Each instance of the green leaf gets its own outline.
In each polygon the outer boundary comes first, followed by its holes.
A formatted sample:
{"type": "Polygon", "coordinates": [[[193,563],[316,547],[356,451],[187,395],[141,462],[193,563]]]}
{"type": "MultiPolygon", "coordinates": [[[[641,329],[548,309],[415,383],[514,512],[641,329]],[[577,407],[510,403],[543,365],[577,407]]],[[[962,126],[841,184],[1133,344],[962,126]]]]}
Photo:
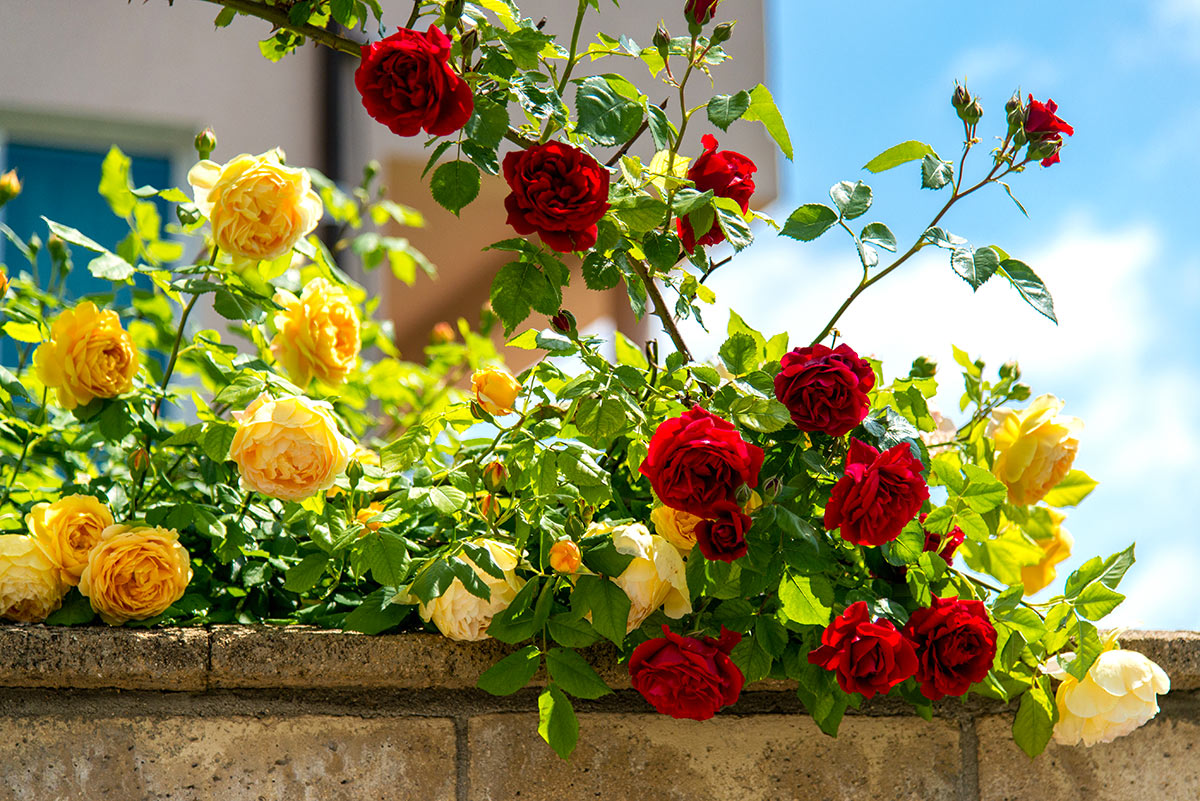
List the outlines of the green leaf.
{"type": "Polygon", "coordinates": [[[302,594],[313,588],[324,574],[330,558],[324,553],[319,552],[310,554],[287,570],[284,582],[284,588],[302,594]]]}
{"type": "Polygon", "coordinates": [[[535,674],[540,664],[541,656],[539,649],[533,645],[529,645],[503,658],[482,674],[477,681],[478,687],[493,695],[504,696],[513,694],[528,684],[535,674]]]}
{"type": "Polygon", "coordinates": [[[1040,754],[1045,748],[1051,737],[1056,716],[1056,709],[1044,685],[1045,678],[1038,679],[1030,689],[1023,694],[1012,728],[1014,741],[1031,759],[1040,754]]]}
{"type": "Polygon", "coordinates": [[[456,215],[466,206],[476,199],[480,191],[481,181],[479,169],[469,161],[456,160],[440,165],[434,172],[430,185],[433,198],[442,206],[456,215]]]}
{"type": "Polygon", "coordinates": [[[751,103],[751,93],[746,91],[741,91],[733,95],[716,95],[707,103],[707,114],[709,119],[714,125],[722,130],[727,130],[730,124],[739,119],[749,110],[751,103]]]}
{"type": "Polygon", "coordinates": [[[1000,261],[998,255],[994,249],[990,247],[975,249],[968,247],[962,247],[952,251],[951,264],[953,271],[966,281],[971,287],[973,291],[977,291],[979,287],[993,276],[998,269],[1000,261]]]}
{"type": "Polygon", "coordinates": [[[493,281],[491,289],[491,306],[504,324],[506,333],[510,332],[529,316],[531,308],[549,315],[556,314],[562,303],[561,290],[555,287],[537,265],[527,262],[511,262],[500,269],[493,281]]]}
{"type": "Polygon", "coordinates": [[[613,692],[586,660],[573,650],[561,648],[553,648],[547,654],[547,669],[552,680],[566,692],[577,697],[587,699],[596,699],[613,692]]]}
{"type": "Polygon", "coordinates": [[[1098,621],[1116,609],[1125,598],[1123,594],[1116,592],[1099,580],[1087,585],[1075,600],[1075,608],[1080,616],[1089,620],[1098,621]]]}
{"type": "Polygon", "coordinates": [[[580,83],[576,95],[576,107],[578,118],[576,131],[588,136],[598,144],[611,146],[629,141],[637,132],[644,118],[644,111],[640,102],[624,96],[614,88],[612,80],[626,80],[615,76],[591,76],[580,83]]]}
{"type": "Polygon", "coordinates": [[[753,243],[753,235],[737,201],[730,198],[717,198],[714,202],[716,218],[721,230],[725,235],[727,241],[738,253],[753,243]]]}
{"type": "Polygon", "coordinates": [[[617,551],[610,535],[596,535],[584,538],[580,543],[583,549],[583,561],[588,568],[603,575],[612,576],[620,576],[632,561],[634,557],[617,551]]]}
{"type": "Polygon", "coordinates": [[[216,422],[207,425],[201,443],[201,447],[205,454],[215,462],[222,463],[228,459],[230,447],[236,433],[236,427],[227,423],[216,422]]]}
{"type": "Polygon", "coordinates": [[[581,576],[572,595],[573,606],[577,601],[584,610],[590,610],[592,614],[592,623],[597,632],[620,647],[625,638],[630,608],[630,600],[621,588],[607,579],[595,576],[581,576]]]}
{"type": "Polygon", "coordinates": [[[889,148],[878,155],[865,164],[864,168],[873,173],[882,172],[911,161],[929,156],[936,157],[936,153],[930,145],[914,140],[910,140],[889,148]]]}
{"type": "Polygon", "coordinates": [[[1099,579],[1106,587],[1116,588],[1127,571],[1135,563],[1134,545],[1130,545],[1127,549],[1111,556],[1104,562],[1104,570],[1099,579]]]}
{"type": "Polygon", "coordinates": [[[1037,311],[1056,324],[1058,323],[1055,313],[1052,297],[1042,280],[1024,263],[1014,259],[1006,259],[1000,263],[999,270],[1017,290],[1023,299],[1037,311]]]}
{"type": "Polygon", "coordinates": [[[738,399],[731,407],[731,413],[738,424],[756,431],[771,433],[781,430],[791,422],[790,412],[784,405],[774,398],[765,398],[754,396],[746,396],[738,399]]]}
{"type": "Polygon", "coordinates": [[[402,583],[407,575],[411,560],[403,537],[385,529],[380,530],[366,535],[363,550],[364,561],[371,573],[372,579],[385,586],[397,586],[402,583]]]}
{"type": "Polygon", "coordinates": [[[860,240],[865,243],[874,244],[891,252],[895,252],[897,247],[897,241],[895,236],[888,226],[879,222],[867,224],[863,229],[860,235],[860,240]]]}
{"type": "Polygon", "coordinates": [[[595,643],[600,638],[590,623],[582,619],[576,619],[571,613],[564,613],[550,617],[548,624],[548,630],[552,639],[561,645],[568,647],[587,647],[595,643]]]}
{"type": "Polygon", "coordinates": [[[943,188],[953,181],[954,163],[943,161],[934,154],[924,156],[922,163],[922,187],[935,190],[943,188]]]}
{"type": "Polygon", "coordinates": [[[667,205],[662,201],[648,195],[635,195],[618,200],[612,204],[612,209],[617,218],[627,226],[636,234],[642,234],[653,230],[659,226],[665,218],[667,213],[667,205]]]}
{"type": "Polygon", "coordinates": [[[559,757],[565,760],[570,757],[578,741],[579,725],[570,701],[556,685],[551,684],[538,698],[539,717],[538,733],[551,747],[559,757]]]}
{"type": "Polygon", "coordinates": [[[1098,483],[1082,470],[1072,470],[1043,498],[1046,504],[1053,507],[1070,507],[1078,505],[1094,490],[1098,483]]]}
{"type": "Polygon", "coordinates": [[[531,27],[522,27],[510,32],[501,31],[499,35],[514,63],[522,70],[528,71],[537,69],[539,65],[538,56],[547,44],[553,41],[553,37],[531,27]]]}
{"type": "Polygon", "coordinates": [[[607,439],[626,429],[627,419],[625,406],[615,397],[605,396],[600,398],[590,397],[579,402],[573,422],[583,436],[600,439],[607,439]]]}
{"type": "Polygon", "coordinates": [[[43,215],[42,219],[46,222],[51,233],[57,235],[66,242],[96,253],[108,253],[107,249],[75,229],[50,220],[43,215]]]}
{"type": "Polygon", "coordinates": [[[423,603],[428,603],[441,596],[452,583],[455,577],[450,565],[445,559],[436,559],[425,566],[418,574],[409,589],[410,593],[423,603]]]}
{"type": "Polygon", "coordinates": [[[884,545],[884,556],[887,562],[895,566],[908,565],[916,563],[924,551],[925,537],[925,531],[917,521],[911,521],[902,531],[897,539],[884,545]]]}
{"type": "Polygon", "coordinates": [[[861,181],[852,183],[848,181],[841,181],[830,189],[829,194],[841,212],[841,216],[847,220],[855,219],[863,214],[871,207],[873,196],[871,188],[861,181]]]}
{"type": "Polygon", "coordinates": [[[811,203],[803,205],[794,211],[789,217],[780,233],[785,236],[801,241],[812,241],[819,237],[837,222],[839,215],[831,208],[822,204],[811,203]]]}
{"type": "Polygon", "coordinates": [[[92,622],[96,615],[91,606],[90,600],[82,595],[76,590],[72,590],[65,598],[61,607],[49,615],[43,622],[47,625],[63,625],[68,626],[86,624],[92,622]]]}
{"type": "Polygon", "coordinates": [[[597,251],[591,251],[584,259],[581,270],[588,289],[596,291],[601,291],[613,288],[619,283],[621,274],[617,264],[597,251]]]}
{"type": "Polygon", "coordinates": [[[1076,642],[1075,657],[1070,663],[1065,665],[1066,671],[1080,681],[1084,679],[1091,667],[1102,652],[1103,648],[1096,626],[1079,617],[1073,632],[1076,642]]]}
{"type": "Polygon", "coordinates": [[[761,122],[769,134],[780,148],[782,153],[790,162],[794,158],[793,146],[786,125],[771,93],[766,86],[759,84],[750,93],[751,102],[749,107],[743,115],[743,119],[761,122]]]}
{"type": "Polygon", "coordinates": [[[1007,491],[1004,485],[988,471],[975,465],[967,464],[962,467],[968,481],[957,494],[970,508],[981,515],[990,512],[1004,502],[1007,491]]]}
{"type": "Polygon", "coordinates": [[[811,576],[789,575],[781,583],[779,589],[779,597],[782,604],[782,613],[788,620],[801,625],[828,625],[832,617],[833,592],[827,580],[821,575],[811,576]]]}
{"type": "Polygon", "coordinates": [[[101,167],[101,177],[98,189],[100,195],[105,199],[116,216],[124,218],[131,214],[138,200],[131,191],[132,185],[130,177],[131,159],[113,144],[105,157],[101,167]]]}
{"type": "Polygon", "coordinates": [[[342,627],[347,630],[372,635],[379,634],[400,624],[411,611],[411,607],[387,603],[395,592],[385,587],[381,587],[362,599],[361,603],[345,617],[342,627]]]}
{"type": "Polygon", "coordinates": [[[739,333],[732,336],[722,344],[719,350],[719,355],[728,370],[735,375],[744,375],[758,368],[758,348],[753,338],[747,334],[739,333]]]}
{"type": "Polygon", "coordinates": [[[213,307],[224,318],[237,322],[245,321],[250,322],[256,322],[264,317],[264,311],[257,303],[241,295],[222,288],[215,293],[213,307]]]}

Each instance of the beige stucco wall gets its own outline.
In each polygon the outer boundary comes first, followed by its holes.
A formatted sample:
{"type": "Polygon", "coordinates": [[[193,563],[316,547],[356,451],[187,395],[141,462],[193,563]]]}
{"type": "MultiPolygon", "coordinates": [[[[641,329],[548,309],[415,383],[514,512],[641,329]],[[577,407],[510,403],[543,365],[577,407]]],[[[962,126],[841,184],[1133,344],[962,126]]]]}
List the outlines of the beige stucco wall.
{"type": "Polygon", "coordinates": [[[627,682],[608,649],[590,651],[592,663],[618,692],[597,702],[577,702],[582,738],[572,761],[563,763],[536,737],[536,691],[498,699],[472,688],[480,673],[508,650],[495,643],[463,644],[424,634],[374,637],[317,630],[230,628],[147,631],[4,626],[0,636],[0,800],[148,799],[245,801],[403,799],[572,801],[576,799],[734,800],[739,801],[906,799],[924,801],[1193,801],[1200,796],[1200,635],[1180,632],[1130,633],[1122,641],[1159,662],[1173,678],[1159,717],[1127,738],[1089,749],[1054,747],[1032,762],[1010,742],[1011,708],[975,700],[938,702],[932,722],[924,721],[884,698],[848,715],[836,740],[826,737],[807,719],[787,682],[761,682],[746,689],[738,703],[708,722],[678,721],[654,714],[627,682]]]}

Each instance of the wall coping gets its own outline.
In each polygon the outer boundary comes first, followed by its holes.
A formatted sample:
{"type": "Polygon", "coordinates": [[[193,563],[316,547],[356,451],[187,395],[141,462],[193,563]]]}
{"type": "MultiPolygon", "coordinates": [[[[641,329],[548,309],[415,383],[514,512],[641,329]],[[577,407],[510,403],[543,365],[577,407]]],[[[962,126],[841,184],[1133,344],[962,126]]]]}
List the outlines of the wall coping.
{"type": "MultiPolygon", "coordinates": [[[[337,691],[388,690],[458,690],[474,688],[479,675],[513,648],[495,641],[463,644],[429,632],[376,636],[307,627],[217,626],[202,628],[124,629],[100,627],[52,627],[41,625],[8,625],[0,627],[0,687],[190,691],[217,689],[295,689],[337,691]]],[[[1143,653],[1164,668],[1171,678],[1173,692],[1200,689],[1200,631],[1129,631],[1120,638],[1123,647],[1143,653]]],[[[583,652],[613,689],[628,689],[628,676],[611,646],[597,645],[583,652]]],[[[794,682],[767,680],[750,685],[748,691],[778,691],[794,689],[794,682]]]]}

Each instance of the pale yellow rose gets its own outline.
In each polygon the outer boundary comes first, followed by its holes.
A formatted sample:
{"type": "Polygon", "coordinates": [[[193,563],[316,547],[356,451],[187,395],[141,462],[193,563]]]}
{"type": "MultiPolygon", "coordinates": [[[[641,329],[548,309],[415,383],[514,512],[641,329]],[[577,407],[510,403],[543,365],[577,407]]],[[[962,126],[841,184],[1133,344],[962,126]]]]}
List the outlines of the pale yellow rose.
{"type": "Polygon", "coordinates": [[[108,625],[119,625],[127,621],[147,619],[160,614],[182,597],[192,576],[188,551],[178,542],[178,531],[146,526],[114,525],[105,529],[98,544],[91,550],[88,563],[80,577],[79,590],[82,595],[89,598],[92,607],[108,625]]]}
{"type": "Polygon", "coordinates": [[[498,578],[482,570],[464,552],[457,557],[467,562],[490,590],[490,599],[486,600],[470,593],[458,578],[454,578],[443,594],[427,604],[421,603],[419,607],[420,616],[426,621],[431,620],[443,635],[453,640],[474,641],[488,639],[487,629],[495,615],[508,607],[526,582],[514,574],[518,561],[518,553],[515,547],[489,539],[477,539],[475,543],[486,548],[499,568],[504,572],[504,578],[498,578]]]}
{"type": "Polygon", "coordinates": [[[61,580],[59,569],[47,557],[31,538],[17,534],[0,535],[0,617],[19,622],[40,622],[61,606],[62,599],[68,588],[61,580]]]}
{"type": "MultiPolygon", "coordinates": [[[[1089,670],[1082,682],[1067,674],[1055,657],[1041,669],[1061,681],[1055,696],[1060,718],[1055,725],[1053,735],[1056,742],[1065,745],[1106,743],[1130,733],[1153,718],[1159,712],[1156,695],[1168,693],[1170,686],[1169,677],[1157,664],[1138,652],[1116,649],[1103,652],[1089,670]]],[[[1068,662],[1071,655],[1063,654],[1062,659],[1068,662]]]]}
{"type": "Polygon", "coordinates": [[[476,371],[472,377],[472,390],[479,405],[492,415],[504,415],[511,412],[522,387],[511,375],[502,370],[495,368],[476,371]]]}
{"type": "Polygon", "coordinates": [[[33,363],[39,379],[48,387],[54,389],[60,406],[68,410],[88,404],[95,398],[112,398],[130,390],[139,368],[138,352],[129,333],[123,329],[116,313],[110,310],[100,310],[90,301],[84,301],[73,308],[62,311],[51,325],[51,339],[38,346],[33,356],[33,363]]]}
{"type": "Polygon", "coordinates": [[[652,612],[661,607],[669,618],[678,619],[691,612],[690,596],[686,580],[685,563],[678,550],[664,537],[651,534],[644,524],[636,523],[615,527],[612,532],[614,546],[618,552],[634,557],[624,571],[612,580],[629,596],[631,604],[627,626],[628,633],[639,627],[652,612]]]}
{"type": "Polygon", "coordinates": [[[187,178],[193,190],[196,206],[211,222],[214,240],[221,250],[242,261],[273,260],[289,252],[299,240],[314,229],[323,215],[323,203],[311,185],[311,180],[306,170],[282,166],[277,150],[255,156],[243,153],[223,166],[209,160],[200,161],[189,172],[187,178]]]}
{"type": "Polygon", "coordinates": [[[52,563],[59,568],[62,581],[71,587],[77,585],[81,574],[88,562],[89,552],[99,540],[103,531],[115,522],[108,507],[91,495],[69,495],[51,503],[40,503],[35,505],[25,519],[31,535],[37,545],[52,563]]]}
{"type": "Polygon", "coordinates": [[[1053,508],[1048,510],[1052,523],[1052,536],[1046,539],[1035,540],[1045,554],[1037,564],[1021,567],[1021,577],[1025,594],[1030,595],[1039,591],[1053,582],[1056,576],[1056,566],[1070,557],[1075,538],[1061,525],[1067,516],[1053,508]]]}
{"type": "Polygon", "coordinates": [[[1084,425],[1077,418],[1057,416],[1065,404],[1054,396],[1049,394],[1040,396],[1024,411],[1000,409],[993,413],[992,435],[996,449],[993,472],[1008,488],[1008,498],[1013,504],[1028,505],[1037,503],[1067,475],[1073,464],[1079,445],[1077,435],[1084,425]]]}
{"type": "Polygon", "coordinates": [[[284,500],[299,501],[330,488],[346,467],[355,449],[355,444],[339,432],[330,405],[300,396],[286,397],[274,401],[264,392],[245,411],[233,413],[238,426],[230,447],[229,458],[238,464],[242,488],[284,500]]]}
{"type": "Polygon", "coordinates": [[[299,299],[290,292],[279,290],[273,299],[284,308],[274,316],[275,335],[271,343],[271,351],[286,371],[289,378],[300,387],[306,387],[314,377],[330,385],[343,383],[355,364],[361,348],[360,325],[355,307],[344,291],[322,278],[317,278],[306,284],[299,299]]]}

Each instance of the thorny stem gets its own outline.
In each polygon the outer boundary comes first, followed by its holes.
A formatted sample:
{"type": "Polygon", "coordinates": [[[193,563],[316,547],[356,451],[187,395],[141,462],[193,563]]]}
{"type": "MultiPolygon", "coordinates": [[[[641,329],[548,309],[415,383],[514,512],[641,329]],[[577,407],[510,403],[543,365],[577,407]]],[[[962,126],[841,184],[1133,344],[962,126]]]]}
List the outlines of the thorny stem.
{"type": "Polygon", "coordinates": [[[655,307],[654,314],[659,318],[678,351],[691,361],[692,357],[688,349],[664,299],[646,265],[640,260],[630,257],[626,259],[638,274],[652,299],[655,307]]]}
{"type": "Polygon", "coordinates": [[[414,0],[412,11],[404,27],[411,29],[419,19],[423,5],[423,0],[414,0]]]}
{"type": "Polygon", "coordinates": [[[254,0],[201,0],[231,9],[249,16],[253,16],[269,22],[276,28],[288,30],[304,36],[333,49],[358,57],[361,51],[361,44],[327,30],[306,24],[294,24],[290,21],[287,11],[281,7],[269,6],[254,0]]]}
{"type": "Polygon", "coordinates": [[[588,0],[579,0],[577,13],[571,40],[568,60],[558,87],[560,97],[565,90],[571,75],[578,61],[577,56],[578,43],[583,20],[588,6],[588,0]]]}

